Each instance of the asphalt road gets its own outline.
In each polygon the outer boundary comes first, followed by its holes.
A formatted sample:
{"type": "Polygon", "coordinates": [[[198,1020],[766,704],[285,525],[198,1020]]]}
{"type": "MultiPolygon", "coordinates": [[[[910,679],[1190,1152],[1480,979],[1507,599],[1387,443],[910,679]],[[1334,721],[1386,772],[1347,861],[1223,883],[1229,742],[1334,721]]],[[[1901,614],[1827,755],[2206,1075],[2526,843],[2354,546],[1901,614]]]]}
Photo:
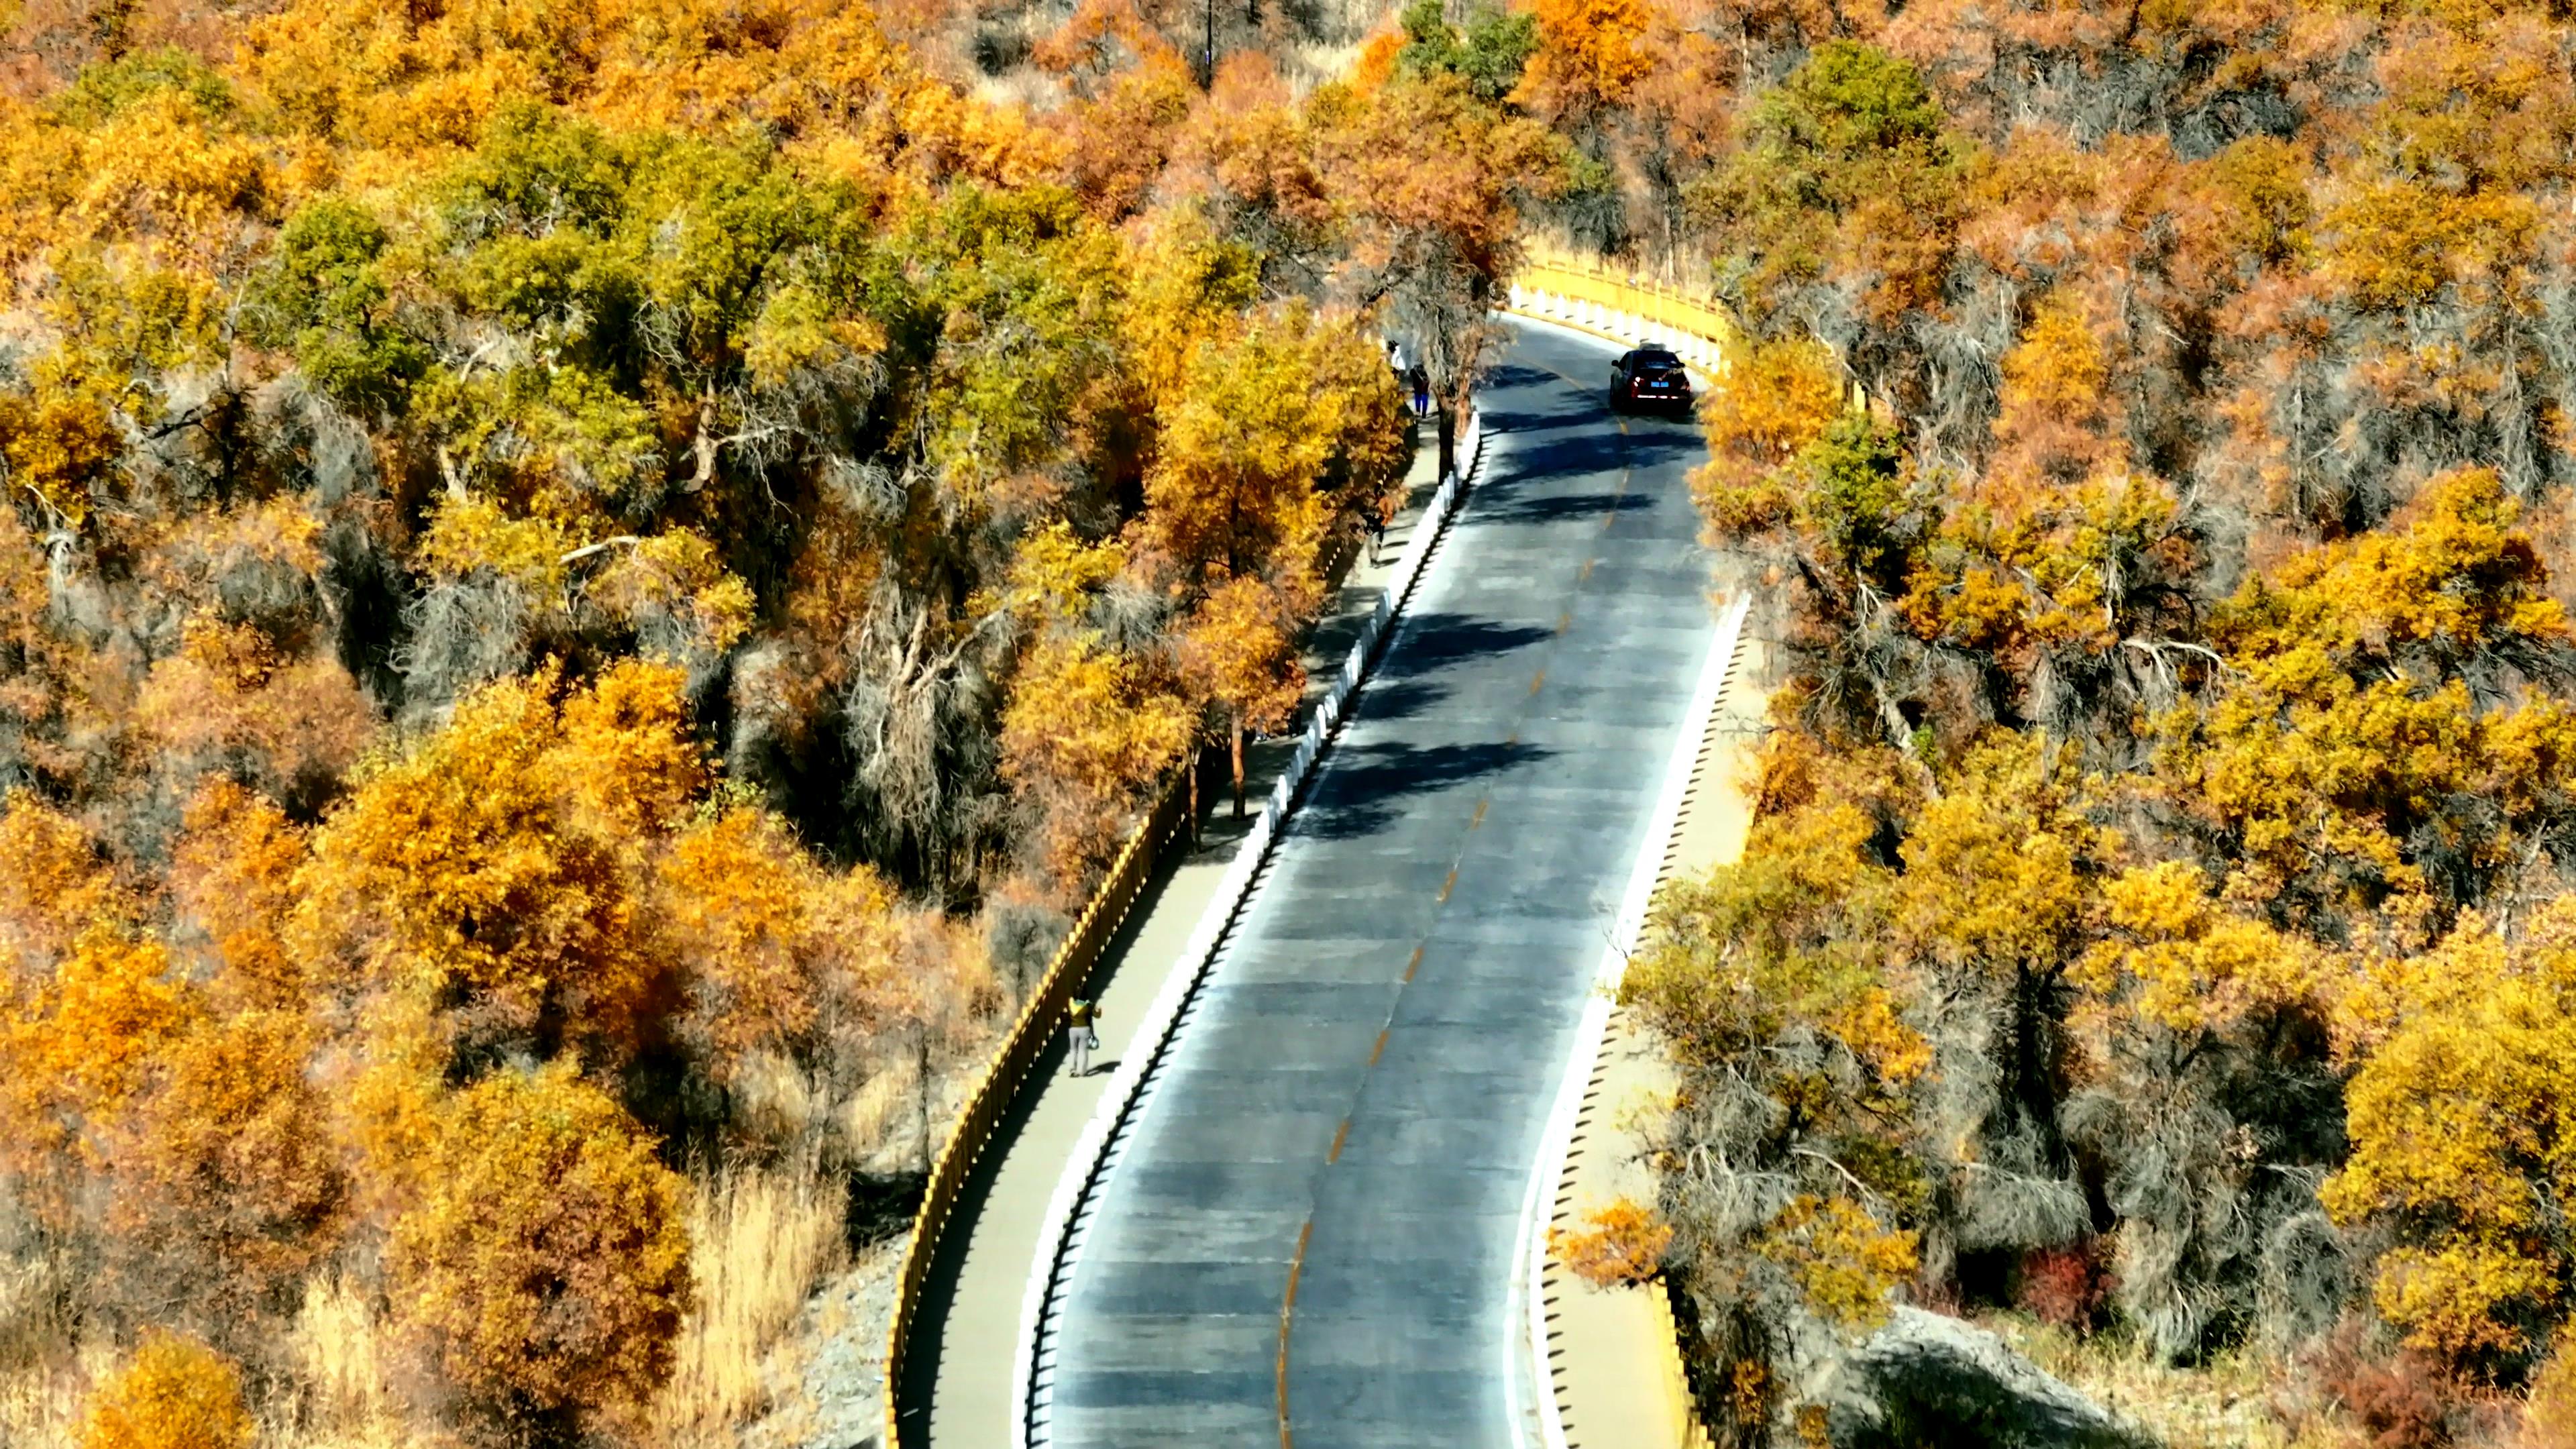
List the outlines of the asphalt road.
{"type": "Polygon", "coordinates": [[[1513,1442],[1504,1383],[1512,1251],[1528,1176],[1551,1099],[1715,623],[1685,475],[1703,453],[1690,422],[1611,417],[1603,400],[1612,348],[1535,326],[1525,329],[1484,393],[1489,463],[1224,953],[1100,1194],[1060,1319],[1049,1439],[1082,1449],[1505,1445],[1513,1442]]]}

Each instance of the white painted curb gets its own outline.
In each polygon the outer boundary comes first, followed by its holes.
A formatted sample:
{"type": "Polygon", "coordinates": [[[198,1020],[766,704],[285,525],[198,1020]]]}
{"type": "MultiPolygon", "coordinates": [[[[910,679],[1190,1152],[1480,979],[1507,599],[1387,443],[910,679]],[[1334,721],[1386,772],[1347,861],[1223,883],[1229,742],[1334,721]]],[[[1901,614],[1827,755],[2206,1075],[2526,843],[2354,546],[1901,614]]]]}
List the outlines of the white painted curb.
{"type": "Polygon", "coordinates": [[[1380,643],[1419,582],[1428,560],[1480,469],[1485,441],[1480,414],[1471,414],[1467,432],[1458,445],[1465,472],[1445,475],[1369,620],[1364,624],[1331,688],[1318,703],[1290,764],[1280,777],[1179,958],[1181,963],[1156,995],[1094,1114],[1083,1130],[1048,1205],[1025,1291],[1013,1361],[1011,1449],[1027,1449],[1048,1443],[1055,1363],[1052,1348],[1064,1284],[1083,1241],[1076,1219],[1113,1163],[1118,1140],[1149,1096],[1152,1080],[1176,1036],[1180,1016],[1205,979],[1301,791],[1364,679],[1380,643]]]}
{"type": "Polygon", "coordinates": [[[1585,1007],[1525,1195],[1516,1259],[1522,1270],[1526,1321],[1512,1326],[1511,1339],[1525,1332],[1537,1393],[1538,1418],[1545,1449],[1567,1449],[1565,1426],[1549,1358],[1544,1276],[1547,1253],[1543,1221],[1557,1199],[1571,1138],[1601,1049],[1615,994],[1642,933],[1702,745],[1736,651],[1751,597],[1739,595],[1723,616],[1700,671],[1680,733],[1667,764],[1658,797],[1596,977],[1596,988],[1585,1007]]]}

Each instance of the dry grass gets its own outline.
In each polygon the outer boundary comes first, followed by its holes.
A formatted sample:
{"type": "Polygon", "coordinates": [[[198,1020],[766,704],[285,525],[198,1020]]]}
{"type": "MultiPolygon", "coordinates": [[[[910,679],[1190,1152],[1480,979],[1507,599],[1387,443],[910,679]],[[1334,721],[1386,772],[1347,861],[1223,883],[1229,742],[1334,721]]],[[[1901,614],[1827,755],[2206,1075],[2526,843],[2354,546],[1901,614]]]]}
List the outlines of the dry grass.
{"type": "MultiPolygon", "coordinates": [[[[295,1439],[369,1444],[398,1442],[404,1437],[400,1403],[390,1383],[391,1349],[368,1294],[334,1274],[311,1281],[294,1330],[294,1349],[302,1374],[305,1402],[295,1439]]],[[[289,1437],[283,1430],[272,1439],[289,1437]]]]}
{"type": "Polygon", "coordinates": [[[738,1429],[767,1409],[771,1395],[771,1352],[817,1285],[841,1267],[844,1257],[841,1198],[814,1173],[730,1169],[714,1178],[694,1180],[690,1223],[697,1302],[676,1349],[672,1377],[650,1412],[655,1439],[676,1449],[731,1445],[738,1429]]]}
{"type": "MultiPolygon", "coordinates": [[[[693,1180],[690,1222],[697,1301],[676,1348],[672,1376],[648,1413],[651,1438],[668,1449],[725,1446],[771,1406],[771,1384],[793,1367],[770,1362],[814,1289],[844,1265],[841,1194],[812,1172],[739,1170],[693,1180]]],[[[312,1281],[287,1343],[291,1383],[261,1406],[258,1449],[439,1449],[452,1436],[421,1418],[397,1385],[399,1356],[369,1291],[334,1273],[312,1281]]],[[[0,1261],[0,1449],[75,1449],[88,1388],[113,1367],[115,1354],[105,1341],[68,1346],[47,1307],[41,1260],[0,1261]]]]}
{"type": "Polygon", "coordinates": [[[2135,1420],[2171,1449],[2323,1449],[2313,1442],[2294,1438],[2271,1409],[2279,1368],[2277,1361],[2246,1349],[2222,1353],[2201,1366],[2185,1368],[2164,1364],[2115,1335],[2078,1337],[2018,1313],[1990,1315],[1979,1320],[2040,1367],[2100,1403],[2135,1420]]]}
{"type": "Polygon", "coordinates": [[[870,1075],[845,1104],[840,1119],[841,1139],[851,1162],[873,1169],[916,1163],[920,1155],[919,1077],[914,1060],[908,1054],[898,1056],[870,1075]]]}
{"type": "Polygon", "coordinates": [[[109,1356],[102,1351],[58,1356],[16,1366],[0,1375],[0,1444],[13,1449],[69,1449],[77,1442],[82,1405],[94,1375],[103,1375],[111,1367],[109,1356]]]}
{"type": "Polygon", "coordinates": [[[112,1365],[108,1345],[84,1342],[76,1318],[68,1315],[67,1268],[41,1245],[8,1198],[0,1195],[0,1445],[8,1449],[68,1449],[77,1439],[82,1406],[90,1383],[112,1365]]]}

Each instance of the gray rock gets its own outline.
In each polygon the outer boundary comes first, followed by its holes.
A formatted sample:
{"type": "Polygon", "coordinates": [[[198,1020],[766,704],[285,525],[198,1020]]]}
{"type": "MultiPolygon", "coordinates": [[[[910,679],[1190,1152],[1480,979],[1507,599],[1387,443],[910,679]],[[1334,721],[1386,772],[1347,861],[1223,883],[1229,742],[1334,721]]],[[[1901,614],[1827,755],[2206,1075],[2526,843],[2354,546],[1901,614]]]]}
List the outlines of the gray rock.
{"type": "Polygon", "coordinates": [[[1978,1446],[1982,1449],[2155,1449],[2155,1438],[2029,1362],[1997,1336],[1954,1318],[1901,1306],[1886,1326],[1824,1368],[1814,1399],[1826,1409],[1830,1442],[1838,1449],[1929,1449],[1933,1446],[1978,1446]]]}

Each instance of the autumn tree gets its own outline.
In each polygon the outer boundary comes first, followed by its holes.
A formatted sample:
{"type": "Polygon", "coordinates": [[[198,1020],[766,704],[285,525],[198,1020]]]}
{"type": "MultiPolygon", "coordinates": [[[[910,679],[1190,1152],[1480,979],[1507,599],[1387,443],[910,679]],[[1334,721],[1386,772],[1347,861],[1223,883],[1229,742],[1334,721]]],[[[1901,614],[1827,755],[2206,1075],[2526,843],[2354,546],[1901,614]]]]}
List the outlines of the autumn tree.
{"type": "Polygon", "coordinates": [[[1161,777],[1187,751],[1192,726],[1180,699],[1155,687],[1148,668],[1093,639],[1077,635],[1041,643],[1023,666],[1023,684],[1004,720],[1002,740],[1008,772],[1032,788],[1065,791],[1068,797],[1055,803],[1047,849],[1059,879],[1078,879],[1112,853],[1127,811],[1140,787],[1161,777]]]}
{"type": "Polygon", "coordinates": [[[2572,1259],[2561,1210],[2572,1188],[2567,1175],[2570,1096],[2564,1072],[2576,962],[2576,913],[2562,896],[2533,921],[2524,940],[2510,945],[2473,915],[2431,952],[2384,966],[2373,985],[2366,1051],[2348,1092],[2352,1157],[2326,1187],[2325,1202],[2341,1221],[2386,1225],[2398,1241],[2377,1263],[2371,1293],[2381,1313],[2419,1347],[2457,1363],[2528,1369],[2546,1352],[2563,1317],[2572,1259]]]}
{"type": "Polygon", "coordinates": [[[195,1284],[208,1308],[236,1318],[283,1313],[299,1301],[302,1274],[337,1243],[347,1197],[345,1172],[331,1130],[332,1113],[307,1071],[318,1034],[310,1022],[286,1011],[256,1010],[198,1022],[158,1052],[151,1087],[98,1135],[108,1174],[117,1187],[109,1223],[154,1281],[195,1284]]]}
{"type": "Polygon", "coordinates": [[[681,1182],[654,1157],[653,1146],[611,1097],[559,1066],[531,1072],[504,1068],[463,1091],[440,1114],[426,1164],[425,1195],[395,1223],[387,1251],[393,1298],[406,1325],[432,1345],[449,1380],[514,1435],[541,1439],[576,1428],[608,1428],[639,1409],[668,1372],[671,1345],[689,1301],[691,1283],[681,1182]]]}
{"type": "Polygon", "coordinates": [[[1488,318],[1519,260],[1518,226],[1523,202],[1552,194],[1563,185],[1562,143],[1544,130],[1478,100],[1467,81],[1450,71],[1416,77],[1402,74],[1374,89],[1339,86],[1321,90],[1310,106],[1322,171],[1340,203],[1349,237],[1333,290],[1365,307],[1386,304],[1396,325],[1415,339],[1439,407],[1439,465],[1444,474],[1455,470],[1457,432],[1464,426],[1473,388],[1501,335],[1488,318]]]}
{"type": "Polygon", "coordinates": [[[1213,588],[1198,608],[1181,643],[1182,672],[1194,693],[1216,704],[1227,716],[1235,816],[1244,813],[1246,769],[1244,747],[1247,731],[1275,731],[1292,717],[1307,681],[1296,657],[1287,602],[1258,578],[1232,578],[1213,588]]]}
{"type": "Polygon", "coordinates": [[[1447,72],[1459,76],[1478,100],[1498,104],[1513,92],[1539,42],[1538,21],[1531,14],[1484,6],[1470,8],[1463,28],[1450,25],[1444,7],[1433,0],[1418,0],[1402,10],[1399,19],[1405,42],[1395,61],[1406,73],[1423,77],[1447,72]]]}
{"type": "Polygon", "coordinates": [[[256,1427],[244,1404],[240,1373],[235,1365],[200,1342],[157,1330],[146,1333],[130,1358],[92,1395],[79,1431],[82,1449],[244,1449],[251,1441],[256,1427]]]}
{"type": "Polygon", "coordinates": [[[1665,1175],[1659,1209],[1672,1234],[1661,1256],[1677,1265],[1696,1309],[1693,1353],[1716,1379],[1749,1389],[1716,1405],[1730,1433],[1758,1440],[1782,1399],[1787,1337],[1810,1327],[1848,1335],[1880,1323],[1895,1292],[1914,1272],[1936,1184],[1922,1161],[1923,1089],[1934,1047],[1904,1016],[1903,984],[1876,971],[1871,929],[1893,924],[1893,875],[1860,853],[1883,813],[1904,808],[1903,791],[1868,762],[1846,772],[1801,753],[1772,760],[1768,776],[1783,808],[1762,819],[1742,865],[1674,885],[1658,901],[1645,946],[1623,980],[1621,999],[1669,1044],[1685,1089],[1662,1131],[1689,1170],[1665,1175]]]}
{"type": "Polygon", "coordinates": [[[533,1040],[543,1051],[570,1039],[612,1058],[631,1050],[656,970],[637,946],[633,881],[618,859],[617,838],[582,827],[565,795],[576,779],[560,765],[558,716],[546,681],[494,685],[461,705],[451,726],[367,780],[316,836],[299,924],[316,948],[339,951],[364,981],[389,985],[443,1005],[463,1047],[533,1040]]]}
{"type": "Polygon", "coordinates": [[[1842,272],[1864,289],[1863,308],[1879,318],[1932,300],[1977,152],[1951,129],[1919,71],[1883,50],[1856,41],[1834,39],[1817,46],[1804,65],[1755,107],[1746,148],[1696,190],[1692,206],[1726,249],[1730,284],[1757,320],[1768,320],[1796,289],[1842,272]]]}

